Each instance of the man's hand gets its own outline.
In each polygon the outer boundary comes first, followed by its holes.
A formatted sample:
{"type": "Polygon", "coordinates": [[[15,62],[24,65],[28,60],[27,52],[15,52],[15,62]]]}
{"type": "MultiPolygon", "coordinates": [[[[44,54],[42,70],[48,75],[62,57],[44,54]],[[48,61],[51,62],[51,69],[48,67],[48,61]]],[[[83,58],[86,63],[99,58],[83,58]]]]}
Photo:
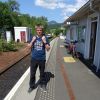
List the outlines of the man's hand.
{"type": "Polygon", "coordinates": [[[33,45],[29,44],[26,46],[30,49],[32,46],[33,45]]]}
{"type": "Polygon", "coordinates": [[[42,40],[45,45],[46,50],[49,51],[50,50],[50,46],[47,44],[46,43],[46,37],[44,36],[43,35],[42,40]]]}
{"type": "Polygon", "coordinates": [[[47,44],[46,43],[45,47],[48,52],[50,50],[50,46],[47,44]]]}
{"type": "Polygon", "coordinates": [[[32,43],[36,40],[36,36],[33,36],[31,43],[32,41],[32,43]]]}
{"type": "Polygon", "coordinates": [[[26,46],[30,49],[32,46],[32,45],[36,39],[35,35],[32,39],[32,41],[26,46]]]}
{"type": "Polygon", "coordinates": [[[44,44],[46,43],[46,39],[45,36],[42,36],[42,40],[44,44]]]}

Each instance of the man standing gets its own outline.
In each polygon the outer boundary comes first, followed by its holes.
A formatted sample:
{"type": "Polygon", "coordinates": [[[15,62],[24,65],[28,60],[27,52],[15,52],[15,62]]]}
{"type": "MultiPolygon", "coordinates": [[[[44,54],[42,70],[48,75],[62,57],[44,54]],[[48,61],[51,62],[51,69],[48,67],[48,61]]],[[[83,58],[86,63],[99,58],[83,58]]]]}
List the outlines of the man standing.
{"type": "Polygon", "coordinates": [[[32,52],[31,60],[30,75],[30,81],[29,85],[30,85],[28,92],[31,92],[35,87],[35,76],[37,68],[39,65],[40,75],[40,86],[42,87],[44,84],[45,79],[44,74],[45,67],[46,55],[45,48],[48,52],[50,48],[50,45],[47,38],[43,33],[43,26],[42,25],[38,25],[36,26],[35,27],[37,35],[35,36],[33,36],[32,41],[28,44],[28,48],[31,48],[32,52]]]}

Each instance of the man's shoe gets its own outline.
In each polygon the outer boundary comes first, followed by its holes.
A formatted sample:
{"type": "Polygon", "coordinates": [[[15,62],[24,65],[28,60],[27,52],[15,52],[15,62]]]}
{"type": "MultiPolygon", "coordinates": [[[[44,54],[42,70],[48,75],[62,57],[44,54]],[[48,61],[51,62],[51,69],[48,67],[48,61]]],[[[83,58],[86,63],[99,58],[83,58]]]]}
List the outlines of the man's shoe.
{"type": "Polygon", "coordinates": [[[28,90],[28,93],[32,92],[35,88],[36,87],[32,87],[31,89],[31,86],[28,90]]]}
{"type": "Polygon", "coordinates": [[[32,92],[33,88],[29,88],[28,91],[28,93],[32,92]]]}

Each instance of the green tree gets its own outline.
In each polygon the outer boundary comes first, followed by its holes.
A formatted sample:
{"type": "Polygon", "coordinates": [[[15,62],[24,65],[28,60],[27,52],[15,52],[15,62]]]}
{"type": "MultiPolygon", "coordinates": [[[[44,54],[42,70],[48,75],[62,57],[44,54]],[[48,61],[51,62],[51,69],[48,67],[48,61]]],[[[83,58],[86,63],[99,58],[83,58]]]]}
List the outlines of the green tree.
{"type": "Polygon", "coordinates": [[[8,2],[7,3],[11,11],[11,12],[15,12],[19,11],[19,5],[20,7],[19,3],[15,0],[8,0],[8,2]]]}
{"type": "MultiPolygon", "coordinates": [[[[1,33],[6,33],[4,32],[7,30],[13,31],[12,32],[13,38],[14,36],[14,32],[13,27],[16,26],[20,25],[20,22],[18,18],[18,14],[17,10],[18,12],[18,7],[19,7],[17,2],[13,0],[9,0],[8,2],[0,2],[0,27],[1,33]]],[[[1,34],[3,35],[5,34],[1,34]]]]}
{"type": "Polygon", "coordinates": [[[48,21],[47,18],[43,16],[39,17],[31,16],[28,14],[21,14],[19,11],[19,6],[20,6],[17,1],[13,0],[8,0],[8,2],[0,2],[0,30],[9,30],[13,33],[12,34],[14,38],[14,26],[24,26],[32,28],[32,33],[35,33],[35,25],[38,24],[42,24],[44,27],[44,32],[47,32],[48,30],[48,23],[47,25],[48,21]]]}
{"type": "Polygon", "coordinates": [[[35,25],[38,24],[42,24],[44,27],[44,32],[46,32],[47,28],[47,18],[42,16],[43,17],[33,17],[35,16],[30,17],[30,15],[26,14],[21,14],[19,15],[19,19],[21,22],[21,26],[24,26],[32,28],[32,33],[35,33],[35,25]]]}
{"type": "Polygon", "coordinates": [[[59,28],[55,29],[54,35],[55,34],[57,36],[63,31],[59,28]]]}
{"type": "Polygon", "coordinates": [[[38,17],[35,22],[35,26],[36,24],[40,24],[44,26],[44,32],[46,33],[48,25],[48,21],[46,17],[42,16],[40,17],[38,17]]]}
{"type": "Polygon", "coordinates": [[[7,4],[5,3],[0,2],[0,27],[1,31],[3,31],[10,27],[12,27],[12,23],[11,25],[12,21],[10,14],[10,11],[7,4]]]}

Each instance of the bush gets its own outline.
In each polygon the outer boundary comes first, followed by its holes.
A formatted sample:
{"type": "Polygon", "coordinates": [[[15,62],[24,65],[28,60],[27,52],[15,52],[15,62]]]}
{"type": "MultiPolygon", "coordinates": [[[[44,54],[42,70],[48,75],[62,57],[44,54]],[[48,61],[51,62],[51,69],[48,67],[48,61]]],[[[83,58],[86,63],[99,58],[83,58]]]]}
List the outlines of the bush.
{"type": "Polygon", "coordinates": [[[17,50],[14,44],[10,43],[6,43],[6,45],[4,47],[4,51],[16,51],[17,50]]]}
{"type": "Polygon", "coordinates": [[[2,51],[6,52],[5,51],[7,52],[8,51],[17,51],[16,46],[14,41],[11,41],[8,43],[4,40],[1,39],[0,42],[0,49],[1,53],[2,51]]]}
{"type": "Polygon", "coordinates": [[[2,39],[0,39],[0,52],[4,51],[3,50],[2,43],[2,39]]]}

